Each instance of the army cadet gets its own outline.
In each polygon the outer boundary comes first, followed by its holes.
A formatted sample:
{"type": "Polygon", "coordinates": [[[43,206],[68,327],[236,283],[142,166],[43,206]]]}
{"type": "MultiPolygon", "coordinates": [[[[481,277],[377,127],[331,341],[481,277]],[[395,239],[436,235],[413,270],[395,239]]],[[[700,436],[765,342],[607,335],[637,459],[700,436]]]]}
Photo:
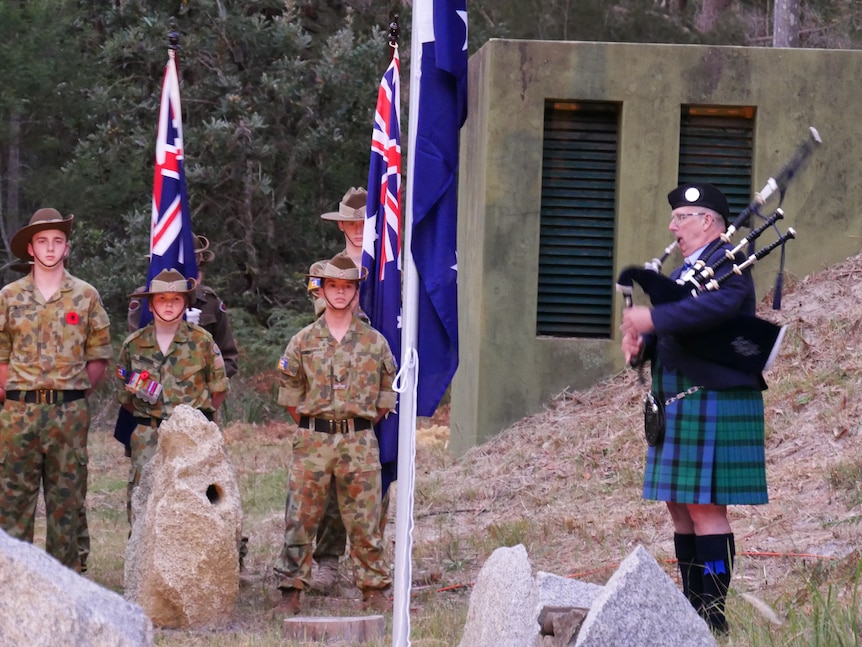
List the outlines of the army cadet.
{"type": "MultiPolygon", "coordinates": [[[[362,266],[362,248],[366,211],[367,191],[363,188],[351,188],[344,195],[336,212],[328,212],[321,214],[320,219],[337,222],[339,230],[343,233],[345,242],[345,249],[338,253],[335,257],[347,257],[351,259],[357,268],[362,266]]],[[[325,259],[312,264],[309,271],[308,291],[314,303],[315,311],[315,316],[320,316],[326,306],[326,302],[319,294],[319,280],[315,278],[330,259],[325,259]]]]}
{"type": "MultiPolygon", "coordinates": [[[[83,573],[87,571],[87,563],[90,552],[90,540],[86,508],[86,499],[88,482],[85,480],[79,483],[81,506],[79,510],[78,545],[80,568],[80,572],[83,573]]],[[[33,267],[33,261],[18,261],[9,263],[5,266],[10,269],[21,274],[29,274],[33,267]]]]}
{"type": "Polygon", "coordinates": [[[285,517],[285,538],[275,569],[282,597],[275,611],[296,614],[301,610],[301,591],[309,586],[313,542],[333,480],[342,519],[350,539],[350,556],[365,608],[380,610],[389,609],[389,601],[383,591],[391,585],[391,572],[383,557],[383,544],[380,530],[381,474],[378,445],[372,424],[395,406],[396,395],[392,389],[396,366],[386,339],[357,316],[355,304],[360,283],[368,272],[355,266],[349,257],[339,256],[327,263],[321,271],[308,277],[321,280],[320,294],[327,304],[323,315],[292,338],[278,364],[280,375],[279,405],[285,406],[299,425],[293,444],[285,517]]]}
{"type": "MultiPolygon", "coordinates": [[[[225,305],[212,288],[203,284],[202,266],[214,260],[216,254],[210,248],[210,242],[204,235],[193,235],[197,264],[199,269],[196,287],[192,304],[186,312],[186,320],[190,323],[198,324],[210,333],[221,351],[224,360],[227,377],[231,379],[238,371],[238,350],[231,329],[225,305]]],[[[130,332],[137,330],[140,324],[142,301],[139,294],[145,290],[143,286],[136,289],[129,302],[127,319],[130,332]]]]}
{"type": "Polygon", "coordinates": [[[219,348],[209,333],[201,327],[182,320],[197,288],[195,279],[186,279],[178,270],[162,270],[152,279],[148,290],[134,294],[147,300],[154,319],[151,323],[132,333],[124,341],[116,371],[121,388],[118,393],[120,404],[135,417],[136,426],[130,438],[131,462],[128,484],[127,513],[132,524],[131,499],[146,464],[156,453],[159,425],[169,417],[177,405],[186,404],[200,410],[211,420],[223,401],[229,387],[224,361],[219,348]]]}
{"type": "Polygon", "coordinates": [[[103,377],[107,363],[112,357],[108,317],[95,288],[66,272],[65,265],[74,215],[63,217],[56,209],[44,208],[34,212],[27,225],[17,231],[10,242],[11,252],[24,262],[32,262],[32,271],[0,290],[0,400],[6,400],[0,415],[0,445],[2,489],[0,496],[0,526],[13,537],[33,542],[34,520],[40,484],[44,490],[47,524],[46,551],[66,566],[80,572],[79,531],[88,475],[87,439],[90,417],[86,398],[103,377]]]}
{"type": "MultiPolygon", "coordinates": [[[[333,480],[328,497],[324,515],[318,528],[313,558],[318,566],[310,583],[311,589],[324,594],[330,594],[337,581],[340,556],[345,553],[347,534],[339,512],[333,480]]],[[[345,249],[338,253],[337,257],[349,258],[358,267],[362,267],[362,249],[367,197],[365,188],[350,188],[344,195],[339,205],[338,211],[323,213],[320,219],[337,222],[339,229],[344,235],[345,249]]],[[[326,302],[319,293],[320,280],[314,277],[319,274],[330,259],[324,259],[311,265],[309,271],[308,290],[313,302],[316,317],[320,316],[326,308],[326,302]]]]}

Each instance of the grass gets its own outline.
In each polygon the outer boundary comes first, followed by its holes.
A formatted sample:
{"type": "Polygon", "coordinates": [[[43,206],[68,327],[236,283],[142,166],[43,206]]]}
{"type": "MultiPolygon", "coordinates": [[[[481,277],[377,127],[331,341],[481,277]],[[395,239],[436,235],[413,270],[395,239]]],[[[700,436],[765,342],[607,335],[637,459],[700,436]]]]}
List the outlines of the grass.
{"type": "MultiPolygon", "coordinates": [[[[639,506],[622,521],[623,529],[591,523],[578,514],[536,522],[529,510],[521,509],[518,514],[491,518],[481,531],[465,532],[456,515],[444,511],[458,509],[442,493],[452,494],[452,476],[430,468],[426,479],[419,475],[418,488],[432,488],[427,505],[435,511],[421,518],[417,508],[418,525],[425,528],[414,546],[414,588],[411,606],[411,644],[423,647],[458,645],[465,622],[471,584],[484,561],[496,547],[525,544],[535,568],[601,582],[612,574],[615,564],[630,550],[624,534],[654,522],[652,505],[639,506]],[[558,549],[560,536],[567,536],[593,555],[592,562],[582,561],[578,568],[555,567],[551,554],[558,549]],[[598,557],[593,548],[600,545],[605,558],[598,557]]],[[[279,623],[268,618],[272,588],[268,573],[280,545],[289,448],[289,432],[285,426],[236,423],[228,428],[228,448],[236,471],[243,500],[246,530],[251,537],[249,569],[256,579],[241,589],[234,619],[226,628],[209,631],[157,630],[156,645],[170,647],[271,647],[298,644],[284,641],[279,623]]],[[[787,569],[783,583],[766,601],[783,621],[780,626],[770,623],[739,595],[746,584],[733,588],[727,607],[733,630],[723,645],[841,647],[861,644],[862,599],[859,593],[862,559],[856,554],[840,561],[810,561],[787,569]]],[[[91,432],[89,507],[92,548],[88,577],[109,589],[122,593],[124,552],[126,543],[125,486],[128,463],[122,448],[103,425],[91,432]]],[[[603,491],[607,486],[603,478],[598,454],[573,462],[579,488],[571,488],[572,479],[563,479],[574,496],[588,495],[588,486],[603,491]]],[[[837,497],[858,498],[859,461],[845,460],[823,477],[837,497]]],[[[466,505],[483,507],[482,497],[506,495],[489,482],[482,489],[468,482],[462,486],[477,497],[466,505]]],[[[460,464],[450,456],[439,457],[439,447],[419,455],[421,460],[442,460],[455,469],[460,464]]],[[[740,557],[738,578],[755,568],[754,558],[740,557]]],[[[360,614],[348,604],[334,613],[360,614]]],[[[528,487],[516,487],[523,505],[528,487]]],[[[332,609],[322,606],[309,612],[331,614],[332,609]]],[[[391,644],[388,636],[371,647],[391,644]]],[[[519,451],[512,460],[521,463],[525,456],[519,451]]],[[[538,505],[537,498],[548,493],[533,494],[531,504],[538,505]]],[[[665,564],[668,573],[675,578],[673,565],[665,564]]],[[[477,469],[476,478],[484,479],[484,471],[477,469]]]]}

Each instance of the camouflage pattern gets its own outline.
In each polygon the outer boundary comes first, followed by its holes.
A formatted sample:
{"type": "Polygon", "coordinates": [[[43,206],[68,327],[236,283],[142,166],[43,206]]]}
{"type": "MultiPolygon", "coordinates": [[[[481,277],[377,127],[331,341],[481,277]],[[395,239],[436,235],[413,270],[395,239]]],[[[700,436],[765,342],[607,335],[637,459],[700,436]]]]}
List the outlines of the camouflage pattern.
{"type": "Polygon", "coordinates": [[[85,398],[64,404],[32,404],[7,400],[0,414],[0,480],[3,488],[0,497],[0,526],[12,537],[33,543],[37,501],[41,484],[44,489],[47,525],[46,538],[46,551],[71,570],[80,571],[78,540],[79,515],[83,504],[80,484],[87,481],[87,431],[90,420],[89,409],[85,398]]]}
{"type": "MultiPolygon", "coordinates": [[[[347,533],[341,518],[337,500],[335,483],[333,479],[328,495],[323,516],[317,531],[315,547],[313,557],[315,561],[328,557],[334,557],[338,558],[343,555],[346,547],[347,533]]],[[[388,488],[381,501],[380,524],[380,533],[381,539],[385,538],[385,528],[387,524],[390,499],[391,488],[388,488]]]]}
{"type": "Polygon", "coordinates": [[[278,364],[281,373],[278,403],[286,407],[296,407],[298,414],[312,417],[377,419],[377,409],[394,409],[397,397],[392,388],[396,368],[394,359],[388,344],[380,333],[354,316],[349,329],[340,342],[334,341],[323,316],[300,331],[292,338],[278,364]]]}
{"type": "Polygon", "coordinates": [[[325,507],[331,480],[335,481],[338,504],[345,527],[350,537],[350,553],[358,588],[364,590],[385,588],[391,585],[391,574],[383,556],[383,543],[380,531],[380,514],[381,480],[378,445],[373,429],[343,434],[327,434],[299,428],[295,436],[285,511],[285,530],[284,543],[275,567],[278,588],[308,588],[310,581],[313,539],[325,507]]]}
{"type": "MultiPolygon", "coordinates": [[[[238,372],[238,349],[230,325],[226,306],[211,287],[204,285],[198,285],[195,292],[195,296],[192,307],[201,310],[199,325],[210,333],[218,346],[224,359],[226,375],[229,379],[238,372]]],[[[130,333],[138,330],[140,324],[142,300],[138,298],[133,298],[129,301],[127,320],[130,333]]],[[[145,286],[140,286],[135,291],[136,293],[145,291],[145,286]]]]}
{"type": "MultiPolygon", "coordinates": [[[[345,553],[347,535],[346,530],[340,516],[333,482],[327,501],[324,514],[318,529],[314,554],[315,561],[325,557],[339,557],[345,553]]],[[[320,285],[320,279],[308,277],[308,292],[312,300],[316,317],[320,317],[326,309],[326,300],[319,295],[320,285]]],[[[321,274],[325,266],[331,259],[324,259],[314,263],[310,266],[308,274],[321,274]]],[[[369,318],[359,309],[358,314],[361,319],[367,323],[369,318]]],[[[338,253],[335,257],[348,257],[346,249],[338,253]]]]}
{"type": "Polygon", "coordinates": [[[9,364],[6,390],[56,389],[61,390],[85,390],[91,387],[86,368],[88,362],[96,360],[111,360],[113,356],[110,338],[108,315],[95,288],[65,272],[59,292],[46,303],[30,274],[0,289],[0,364],[9,364]]]}
{"type": "MultiPolygon", "coordinates": [[[[275,568],[279,588],[307,588],[310,581],[312,542],[327,509],[340,515],[346,532],[349,536],[357,586],[364,589],[383,589],[391,583],[388,567],[382,559],[381,504],[381,479],[378,444],[373,429],[333,435],[299,428],[295,438],[285,513],[286,525],[284,545],[275,568]],[[327,502],[333,487],[337,504],[335,510],[327,502]]],[[[332,337],[323,316],[292,337],[279,363],[280,376],[279,405],[296,408],[297,414],[315,417],[376,419],[378,409],[392,409],[396,398],[392,388],[396,367],[390,348],[381,334],[355,316],[340,343],[332,337]]],[[[341,555],[344,548],[337,552],[337,538],[333,537],[330,555],[341,555]]]]}
{"type": "MultiPolygon", "coordinates": [[[[209,333],[200,326],[181,321],[167,354],[163,354],[157,342],[155,324],[151,323],[129,335],[124,342],[115,376],[119,383],[118,399],[123,406],[131,406],[135,415],[163,421],[168,418],[176,406],[185,404],[211,414],[215,412],[211,394],[226,392],[230,386],[225,371],[225,363],[219,348],[209,333]],[[125,389],[126,377],[136,372],[147,371],[163,388],[161,395],[155,403],[147,402],[125,389]]],[[[154,426],[138,424],[133,432],[130,441],[131,462],[127,490],[127,512],[131,523],[131,496],[140,479],[143,468],[155,453],[159,434],[154,426]]]]}
{"type": "Polygon", "coordinates": [[[155,327],[152,323],[129,335],[124,342],[118,363],[116,376],[119,382],[118,398],[121,405],[131,405],[134,415],[166,420],[178,404],[185,404],[209,413],[215,412],[210,395],[227,391],[230,386],[225,372],[225,363],[219,348],[209,333],[200,326],[181,321],[167,354],[163,354],[158,345],[155,327]],[[127,376],[135,372],[147,371],[163,388],[161,396],[153,405],[125,390],[125,379],[119,375],[122,370],[127,376]]]}
{"type": "Polygon", "coordinates": [[[130,437],[131,461],[127,486],[127,518],[130,524],[133,525],[132,507],[131,503],[134,490],[139,484],[144,467],[155,455],[158,442],[158,430],[156,426],[138,424],[130,437]]]}
{"type": "MultiPolygon", "coordinates": [[[[87,465],[87,436],[90,418],[86,400],[82,399],[70,403],[49,405],[6,402],[0,416],[0,453],[3,494],[0,500],[0,526],[12,536],[32,542],[36,503],[41,483],[45,493],[47,524],[46,551],[71,569],[84,570],[89,551],[89,534],[86,521],[87,465]]],[[[85,390],[91,387],[86,368],[87,362],[112,359],[108,317],[98,293],[92,286],[65,272],[60,290],[46,302],[30,274],[0,289],[0,364],[8,365],[6,389],[27,391],[36,389],[85,390]]]]}

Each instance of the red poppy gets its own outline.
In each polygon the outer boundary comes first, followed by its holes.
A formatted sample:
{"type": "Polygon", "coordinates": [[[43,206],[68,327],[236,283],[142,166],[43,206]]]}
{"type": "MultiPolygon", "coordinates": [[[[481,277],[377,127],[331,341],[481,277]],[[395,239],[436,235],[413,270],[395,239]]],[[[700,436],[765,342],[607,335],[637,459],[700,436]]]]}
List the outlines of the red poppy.
{"type": "Polygon", "coordinates": [[[74,325],[78,325],[80,318],[77,312],[72,311],[66,313],[65,318],[67,324],[74,325]]]}
{"type": "Polygon", "coordinates": [[[141,372],[140,376],[143,380],[147,380],[149,377],[149,372],[145,370],[141,372]]]}

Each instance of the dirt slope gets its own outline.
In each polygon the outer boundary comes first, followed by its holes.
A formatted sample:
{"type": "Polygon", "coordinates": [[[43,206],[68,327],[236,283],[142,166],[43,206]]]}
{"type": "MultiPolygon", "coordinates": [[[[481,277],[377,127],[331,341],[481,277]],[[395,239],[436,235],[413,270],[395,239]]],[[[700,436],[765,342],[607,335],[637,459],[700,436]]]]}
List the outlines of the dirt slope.
{"type": "MultiPolygon", "coordinates": [[[[602,582],[639,542],[660,560],[673,558],[672,531],[662,504],[642,501],[640,491],[645,444],[642,438],[640,411],[641,388],[633,371],[625,371],[584,392],[562,392],[538,415],[527,418],[455,461],[441,449],[439,426],[434,428],[435,439],[420,435],[417,453],[416,525],[414,555],[419,575],[454,583],[469,583],[495,545],[524,542],[535,569],[602,582]]],[[[804,586],[794,575],[803,562],[831,564],[859,550],[859,477],[862,470],[862,437],[860,433],[862,333],[859,316],[862,311],[862,256],[858,256],[800,281],[785,281],[782,310],[770,310],[771,299],[764,298],[759,315],[789,327],[776,365],[765,376],[770,387],[765,393],[770,504],[762,506],[736,506],[730,511],[740,557],[735,586],[773,601],[804,586]]]]}

